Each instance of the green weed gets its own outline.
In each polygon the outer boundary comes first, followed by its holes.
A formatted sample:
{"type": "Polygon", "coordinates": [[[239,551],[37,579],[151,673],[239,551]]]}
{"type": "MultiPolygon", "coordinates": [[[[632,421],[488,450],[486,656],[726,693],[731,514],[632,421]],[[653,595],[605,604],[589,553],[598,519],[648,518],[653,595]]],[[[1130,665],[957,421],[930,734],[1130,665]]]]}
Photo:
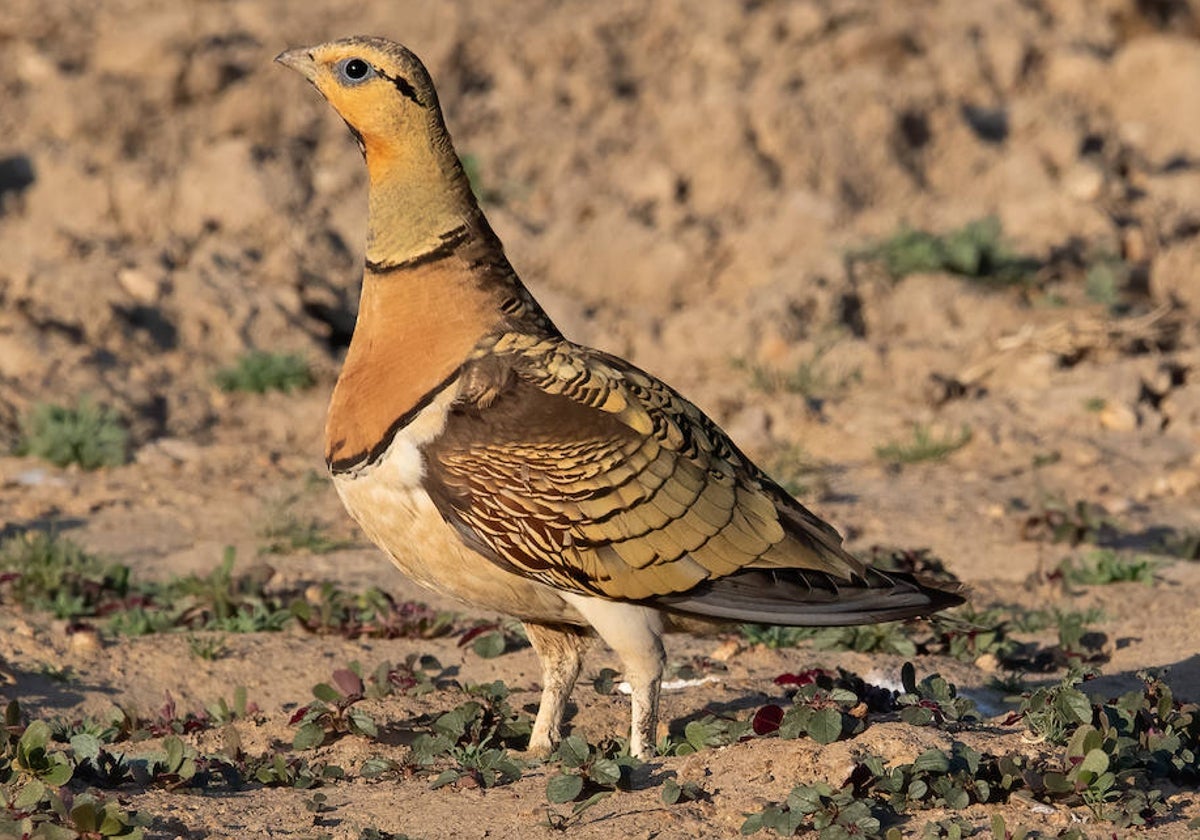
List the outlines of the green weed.
{"type": "Polygon", "coordinates": [[[1100,506],[1083,500],[1077,500],[1073,504],[1060,497],[1052,497],[1044,500],[1038,509],[1026,517],[1021,526],[1021,539],[1033,541],[1068,542],[1072,547],[1085,542],[1094,544],[1118,535],[1118,527],[1100,506]]]}
{"type": "Polygon", "coordinates": [[[76,464],[87,470],[124,464],[128,460],[129,437],[118,414],[83,397],[75,408],[45,403],[35,405],[21,421],[17,454],[40,457],[59,467],[76,464]]]}
{"type": "Polygon", "coordinates": [[[127,566],[108,562],[86,552],[74,542],[51,533],[28,531],[0,541],[0,584],[16,604],[33,609],[49,611],[59,618],[68,619],[96,615],[103,609],[122,603],[130,590],[130,570],[127,566]]]}
{"type": "Polygon", "coordinates": [[[574,803],[572,809],[566,814],[547,809],[547,826],[557,830],[566,830],[573,819],[617,790],[629,788],[632,772],[641,762],[625,754],[614,754],[612,742],[597,747],[589,744],[579,736],[573,735],[563,739],[554,755],[560,766],[560,771],[547,779],[546,798],[552,804],[574,803]]]}
{"type": "Polygon", "coordinates": [[[893,465],[916,463],[933,460],[939,460],[960,449],[971,441],[972,433],[969,427],[964,424],[957,435],[948,433],[936,438],[927,426],[918,423],[913,425],[911,442],[893,442],[877,447],[875,451],[878,458],[893,465]]]}
{"type": "Polygon", "coordinates": [[[938,234],[912,229],[902,229],[890,238],[856,255],[882,261],[887,272],[894,280],[916,273],[945,272],[993,286],[1005,286],[1028,282],[1039,266],[1038,260],[1014,253],[1005,243],[1000,222],[994,216],[967,223],[961,228],[938,234]]]}
{"type": "Polygon", "coordinates": [[[811,398],[827,397],[840,392],[857,382],[861,381],[862,376],[860,368],[836,373],[824,359],[834,345],[830,344],[816,348],[811,355],[788,370],[752,363],[740,358],[733,360],[733,367],[749,372],[751,387],[770,395],[783,393],[796,394],[811,398]]]}
{"type": "Polygon", "coordinates": [[[373,738],[378,737],[378,728],[373,718],[363,710],[354,707],[366,697],[363,679],[353,665],[349,668],[336,669],[332,675],[332,683],[321,683],[313,687],[312,692],[316,700],[293,713],[290,723],[299,727],[293,739],[293,748],[299,750],[313,749],[333,739],[346,734],[355,734],[373,738]]]}
{"type": "Polygon", "coordinates": [[[795,786],[784,803],[767,806],[760,812],[747,815],[740,829],[741,834],[748,835],[764,830],[769,830],[782,837],[792,837],[804,830],[811,831],[824,840],[840,838],[860,837],[869,840],[884,838],[881,817],[895,819],[894,813],[886,811],[881,803],[872,797],[860,796],[849,786],[836,789],[823,781],[808,785],[795,786]]]}
{"type": "Polygon", "coordinates": [[[1143,555],[1126,555],[1110,549],[1098,549],[1087,553],[1081,557],[1064,559],[1059,566],[1059,571],[1067,583],[1077,585],[1102,585],[1120,582],[1138,582],[1146,584],[1153,583],[1156,570],[1162,565],[1154,559],[1143,555]]]}
{"type": "Polygon", "coordinates": [[[273,520],[260,531],[260,536],[269,542],[259,550],[264,554],[290,554],[303,551],[312,554],[325,554],[354,546],[353,541],[334,538],[327,533],[328,526],[315,519],[303,519],[291,514],[285,514],[273,520]]]}
{"type": "Polygon", "coordinates": [[[221,390],[227,392],[251,392],[261,394],[271,391],[279,391],[287,393],[308,388],[316,383],[308,362],[301,355],[261,351],[250,351],[240,357],[234,365],[218,371],[215,377],[216,383],[221,390]]]}

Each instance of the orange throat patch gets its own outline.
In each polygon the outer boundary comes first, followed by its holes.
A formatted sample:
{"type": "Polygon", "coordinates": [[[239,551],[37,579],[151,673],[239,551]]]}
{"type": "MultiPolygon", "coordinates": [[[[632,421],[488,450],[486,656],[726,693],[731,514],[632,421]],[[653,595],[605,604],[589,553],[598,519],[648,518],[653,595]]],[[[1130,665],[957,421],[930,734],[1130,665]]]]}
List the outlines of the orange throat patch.
{"type": "Polygon", "coordinates": [[[442,390],[451,384],[477,344],[495,327],[494,304],[459,260],[453,259],[381,273],[366,271],[355,330],[342,370],[334,390],[326,425],[326,461],[334,471],[343,471],[376,459],[386,450],[394,435],[442,390]]]}

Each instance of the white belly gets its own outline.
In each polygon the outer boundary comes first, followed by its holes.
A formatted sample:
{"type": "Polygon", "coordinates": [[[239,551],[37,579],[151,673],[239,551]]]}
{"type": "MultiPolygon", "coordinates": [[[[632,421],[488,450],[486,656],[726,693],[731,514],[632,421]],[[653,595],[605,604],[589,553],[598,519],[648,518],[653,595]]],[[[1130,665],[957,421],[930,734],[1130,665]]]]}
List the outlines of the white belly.
{"type": "Polygon", "coordinates": [[[359,471],[336,474],[332,480],[347,510],[374,543],[384,550],[403,573],[422,585],[471,605],[533,621],[584,624],[582,617],[552,588],[507,571],[464,545],[453,527],[446,523],[421,485],[424,466],[419,446],[440,433],[453,389],[447,390],[396,436],[388,450],[376,463],[359,471]]]}

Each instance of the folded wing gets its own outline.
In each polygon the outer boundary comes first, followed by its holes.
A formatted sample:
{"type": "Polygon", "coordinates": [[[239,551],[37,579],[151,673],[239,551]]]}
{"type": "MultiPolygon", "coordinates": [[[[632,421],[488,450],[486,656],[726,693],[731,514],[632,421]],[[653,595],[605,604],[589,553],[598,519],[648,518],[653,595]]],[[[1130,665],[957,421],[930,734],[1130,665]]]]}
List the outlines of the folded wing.
{"type": "Polygon", "coordinates": [[[506,568],[564,590],[622,600],[654,602],[669,610],[735,620],[790,624],[845,624],[917,615],[955,602],[958,596],[930,589],[914,580],[869,569],[842,550],[840,536],[761,473],[702,412],[659,381],[619,359],[554,338],[515,336],[504,336],[490,352],[464,367],[462,390],[441,435],[427,446],[425,487],[443,515],[473,548],[506,568]]]}

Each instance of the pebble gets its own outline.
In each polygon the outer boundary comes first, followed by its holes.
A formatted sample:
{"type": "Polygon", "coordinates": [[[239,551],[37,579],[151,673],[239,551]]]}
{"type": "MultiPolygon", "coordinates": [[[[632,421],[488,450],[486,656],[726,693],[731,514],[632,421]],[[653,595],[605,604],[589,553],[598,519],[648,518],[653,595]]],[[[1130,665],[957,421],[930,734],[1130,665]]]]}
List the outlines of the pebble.
{"type": "Polygon", "coordinates": [[[1104,187],[1104,175],[1097,167],[1089,163],[1081,162],[1075,164],[1064,174],[1063,185],[1067,194],[1079,201],[1084,202],[1093,201],[1100,197],[1104,187]]]}
{"type": "Polygon", "coordinates": [[[72,652],[78,654],[93,654],[103,648],[99,633],[91,627],[78,630],[70,635],[69,647],[72,652]]]}
{"type": "Polygon", "coordinates": [[[1121,402],[1109,401],[1099,414],[1099,421],[1104,428],[1115,431],[1122,431],[1126,432],[1135,430],[1138,425],[1138,417],[1136,411],[1130,406],[1121,402]]]}
{"type": "Polygon", "coordinates": [[[130,296],[142,303],[152,303],[157,299],[161,290],[160,284],[145,272],[136,268],[124,268],[117,272],[118,282],[130,296]]]}
{"type": "Polygon", "coordinates": [[[739,653],[743,649],[738,640],[730,638],[726,640],[709,654],[709,658],[721,662],[727,662],[739,653]]]}

